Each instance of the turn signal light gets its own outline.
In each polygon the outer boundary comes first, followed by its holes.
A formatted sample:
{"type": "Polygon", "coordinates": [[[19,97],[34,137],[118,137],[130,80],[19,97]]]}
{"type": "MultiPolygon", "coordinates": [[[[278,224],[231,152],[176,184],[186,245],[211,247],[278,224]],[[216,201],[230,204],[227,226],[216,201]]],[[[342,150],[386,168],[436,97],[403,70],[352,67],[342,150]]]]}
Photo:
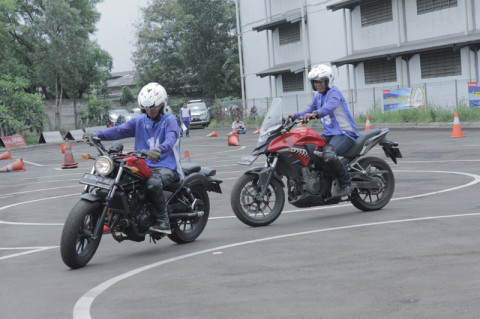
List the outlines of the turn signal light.
{"type": "Polygon", "coordinates": [[[80,156],[86,160],[90,159],[90,155],[88,154],[83,154],[80,156]]]}

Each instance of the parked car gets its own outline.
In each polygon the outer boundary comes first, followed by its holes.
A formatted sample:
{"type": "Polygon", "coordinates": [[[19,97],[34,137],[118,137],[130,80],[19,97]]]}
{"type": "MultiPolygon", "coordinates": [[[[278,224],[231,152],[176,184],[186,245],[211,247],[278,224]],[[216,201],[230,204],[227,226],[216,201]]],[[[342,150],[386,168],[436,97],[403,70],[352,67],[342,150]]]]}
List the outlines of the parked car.
{"type": "Polygon", "coordinates": [[[204,127],[206,127],[210,124],[211,118],[210,112],[210,108],[208,108],[203,100],[189,100],[186,105],[190,108],[191,114],[191,118],[190,125],[193,126],[200,125],[204,127]]]}
{"type": "Polygon", "coordinates": [[[106,115],[105,113],[104,119],[107,127],[111,127],[111,126],[115,125],[115,124],[117,120],[120,115],[128,115],[130,114],[128,110],[124,109],[115,109],[113,110],[109,110],[106,115]]]}
{"type": "Polygon", "coordinates": [[[115,123],[115,126],[125,123],[132,119],[141,115],[141,109],[139,108],[133,108],[132,111],[127,114],[120,114],[117,119],[115,123]]]}

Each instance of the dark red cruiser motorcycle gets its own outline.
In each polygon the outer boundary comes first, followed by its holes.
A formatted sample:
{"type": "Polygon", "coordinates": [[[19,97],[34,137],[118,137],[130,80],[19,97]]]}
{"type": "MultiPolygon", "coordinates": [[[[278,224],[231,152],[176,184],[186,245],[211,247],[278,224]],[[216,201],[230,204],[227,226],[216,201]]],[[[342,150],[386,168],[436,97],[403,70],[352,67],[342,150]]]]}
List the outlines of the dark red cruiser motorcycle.
{"type": "Polygon", "coordinates": [[[308,121],[308,116],[294,121],[282,119],[282,99],[274,99],[262,125],[257,146],[249,155],[245,155],[236,163],[249,166],[263,153],[266,157],[265,167],[250,168],[236,182],[231,193],[231,206],[238,219],[249,226],[263,226],[271,224],[279,217],[284,207],[285,197],[284,187],[287,191],[288,202],[296,207],[301,208],[335,204],[349,200],[355,207],[363,211],[379,210],[389,202],[393,194],[395,186],[394,174],[385,160],[375,157],[365,157],[369,150],[379,144],[387,156],[396,164],[398,158],[402,157],[398,144],[387,140],[388,129],[373,129],[361,132],[353,147],[340,159],[348,169],[354,188],[351,194],[342,198],[337,196],[339,185],[337,178],[339,169],[328,160],[328,145],[321,136],[309,128],[300,126],[308,121]],[[286,183],[282,180],[286,177],[286,183]]]}
{"type": "MultiPolygon", "coordinates": [[[[155,242],[167,235],[158,233],[150,233],[149,228],[156,221],[152,212],[151,203],[147,200],[146,189],[146,181],[152,173],[145,161],[146,152],[123,152],[124,145],[115,141],[108,150],[103,145],[98,137],[91,137],[88,143],[99,151],[97,156],[85,155],[81,156],[95,161],[91,173],[85,173],[79,183],[86,185],[80,199],[71,210],[65,222],[61,237],[60,250],[62,259],[66,265],[73,269],[85,266],[95,254],[104,232],[104,226],[108,227],[110,233],[116,241],[121,242],[125,240],[140,242],[149,236],[155,242]]],[[[181,163],[186,178],[163,188],[165,196],[172,233],[167,236],[173,241],[180,244],[194,241],[202,232],[207,224],[210,208],[210,203],[207,191],[221,193],[220,185],[221,181],[214,178],[216,170],[191,163],[181,163]]]]}

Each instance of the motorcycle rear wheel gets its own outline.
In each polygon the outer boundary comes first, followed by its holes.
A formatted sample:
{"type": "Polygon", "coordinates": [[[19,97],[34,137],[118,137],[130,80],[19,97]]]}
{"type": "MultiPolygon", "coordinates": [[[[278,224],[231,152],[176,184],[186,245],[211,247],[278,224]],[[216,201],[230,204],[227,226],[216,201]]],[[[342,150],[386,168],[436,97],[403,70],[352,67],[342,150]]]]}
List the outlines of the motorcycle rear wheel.
{"type": "Polygon", "coordinates": [[[369,211],[378,210],[384,207],[390,200],[394,193],[395,183],[394,175],[389,165],[382,159],[374,157],[368,157],[361,160],[357,163],[367,172],[368,176],[375,178],[381,186],[376,189],[364,189],[358,188],[351,193],[350,200],[355,207],[363,211],[369,211]]]}
{"type": "Polygon", "coordinates": [[[96,239],[92,239],[91,236],[95,228],[95,226],[101,213],[102,208],[99,202],[93,202],[82,199],[76,203],[70,212],[64,225],[61,237],[60,249],[63,262],[70,268],[75,269],[83,267],[91,260],[97,249],[101,240],[102,232],[96,239]]]}
{"type": "Polygon", "coordinates": [[[255,227],[268,225],[275,221],[280,215],[283,210],[285,200],[285,196],[283,188],[281,184],[278,180],[272,178],[265,194],[261,201],[255,199],[256,196],[261,190],[258,184],[258,175],[244,174],[236,182],[232,190],[231,197],[231,206],[238,219],[247,225],[255,227]]]}
{"type": "Polygon", "coordinates": [[[167,236],[173,241],[180,244],[188,243],[196,240],[203,231],[207,223],[209,215],[210,207],[209,197],[207,192],[202,185],[193,185],[190,189],[193,196],[197,201],[197,205],[194,210],[203,211],[204,214],[191,220],[184,220],[180,219],[171,222],[172,233],[167,236]]]}

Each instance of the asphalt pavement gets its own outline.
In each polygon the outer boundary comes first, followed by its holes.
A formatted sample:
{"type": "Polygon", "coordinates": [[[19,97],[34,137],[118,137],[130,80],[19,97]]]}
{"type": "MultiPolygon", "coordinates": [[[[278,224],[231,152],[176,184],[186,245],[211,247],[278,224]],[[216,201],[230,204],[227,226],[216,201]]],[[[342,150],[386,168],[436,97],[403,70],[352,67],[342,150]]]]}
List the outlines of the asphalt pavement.
{"type": "MultiPolygon", "coordinates": [[[[235,163],[256,145],[258,135],[252,135],[253,128],[240,137],[240,146],[227,146],[228,128],[193,129],[181,142],[181,155],[188,153],[191,161],[217,170],[223,194],[209,193],[211,202],[210,218],[205,230],[194,243],[179,245],[166,238],[158,242],[118,242],[105,235],[94,257],[86,267],[72,271],[62,263],[59,250],[60,235],[66,216],[79,197],[82,187],[78,182],[83,173],[91,170],[92,161],[83,160],[80,155],[95,150],[82,142],[72,144],[73,157],[80,165],[76,169],[61,169],[64,159],[58,144],[11,149],[12,160],[0,160],[0,168],[21,157],[27,170],[0,173],[0,307],[3,318],[211,318],[476,318],[480,312],[480,278],[477,271],[480,260],[480,191],[480,129],[462,124],[464,138],[451,138],[453,128],[391,128],[388,138],[399,143],[403,156],[396,165],[389,160],[396,178],[396,188],[391,202],[380,211],[361,212],[348,203],[300,210],[286,203],[282,216],[270,226],[257,228],[246,226],[235,217],[230,206],[230,192],[236,180],[248,168],[235,163]],[[215,129],[219,137],[205,137],[215,129]]],[[[386,158],[380,147],[375,147],[368,155],[386,158]]],[[[124,139],[126,151],[133,149],[133,139],[124,139]]],[[[264,166],[260,157],[253,165],[264,166]]]]}

